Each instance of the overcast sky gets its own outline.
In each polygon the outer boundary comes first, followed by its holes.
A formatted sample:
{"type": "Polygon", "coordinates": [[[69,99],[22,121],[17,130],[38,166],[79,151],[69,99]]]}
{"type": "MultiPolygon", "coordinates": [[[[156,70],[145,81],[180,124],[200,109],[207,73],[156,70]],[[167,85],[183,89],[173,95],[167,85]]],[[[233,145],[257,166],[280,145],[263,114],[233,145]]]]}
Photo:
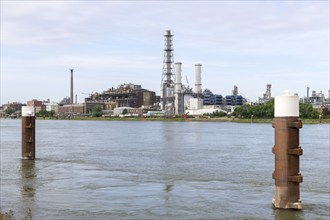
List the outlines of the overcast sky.
{"type": "Polygon", "coordinates": [[[202,63],[202,89],[207,88],[218,94],[229,95],[234,85],[238,85],[239,93],[254,102],[266,91],[266,84],[272,84],[272,96],[280,95],[287,89],[306,97],[306,87],[309,86],[311,90],[322,91],[328,96],[329,82],[329,1],[168,1],[5,1],[1,0],[1,103],[16,101],[25,102],[34,98],[41,100],[49,99],[56,102],[70,95],[70,69],[74,68],[74,92],[78,97],[78,101],[82,103],[86,95],[81,93],[101,92],[123,83],[141,84],[143,88],[155,91],[159,96],[163,64],[165,30],[169,29],[173,32],[174,62],[182,62],[182,80],[186,85],[186,75],[190,86],[194,85],[194,64],[202,63]]]}

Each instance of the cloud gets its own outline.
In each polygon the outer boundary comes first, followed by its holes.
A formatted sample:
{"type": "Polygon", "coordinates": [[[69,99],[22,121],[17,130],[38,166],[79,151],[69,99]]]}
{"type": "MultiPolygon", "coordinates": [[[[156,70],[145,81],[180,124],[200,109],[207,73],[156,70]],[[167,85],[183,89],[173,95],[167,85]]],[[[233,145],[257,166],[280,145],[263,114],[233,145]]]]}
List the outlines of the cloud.
{"type": "MultiPolygon", "coordinates": [[[[75,68],[80,74],[80,79],[95,85],[93,91],[104,89],[126,81],[131,81],[158,92],[162,70],[164,35],[166,29],[171,29],[174,36],[174,60],[183,62],[183,76],[187,75],[193,85],[194,63],[203,63],[203,86],[225,94],[230,92],[234,84],[238,84],[247,96],[256,97],[263,91],[266,83],[278,82],[278,87],[292,81],[300,71],[299,82],[309,81],[325,90],[329,65],[329,1],[323,1],[206,1],[168,1],[122,1],[1,1],[1,79],[5,79],[7,85],[14,85],[19,79],[7,76],[12,75],[17,76],[28,73],[36,79],[46,76],[62,88],[61,79],[65,81],[68,68],[75,68]],[[260,80],[260,90],[248,83],[251,78],[260,80]]],[[[10,101],[10,92],[3,90],[10,101]]],[[[53,95],[56,91],[47,91],[53,95]]]]}
{"type": "Polygon", "coordinates": [[[1,3],[1,11],[2,35],[1,43],[7,45],[15,45],[24,46],[22,45],[37,46],[54,45],[59,44],[64,40],[72,40],[82,37],[81,28],[95,12],[91,6],[88,10],[79,10],[79,8],[75,8],[75,4],[73,1],[69,2],[61,1],[52,1],[48,2],[42,1],[28,1],[12,2],[6,1],[1,3]]]}

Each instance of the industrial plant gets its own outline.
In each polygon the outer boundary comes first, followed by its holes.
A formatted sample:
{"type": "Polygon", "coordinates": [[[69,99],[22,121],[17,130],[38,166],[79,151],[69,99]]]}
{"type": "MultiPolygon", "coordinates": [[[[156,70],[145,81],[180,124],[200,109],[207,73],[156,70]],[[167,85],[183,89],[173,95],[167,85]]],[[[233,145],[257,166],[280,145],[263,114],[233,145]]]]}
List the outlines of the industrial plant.
{"type": "Polygon", "coordinates": [[[240,95],[238,95],[238,89],[236,85],[234,88],[233,94],[223,97],[222,95],[214,94],[209,90],[202,90],[202,64],[195,64],[195,86],[194,90],[187,85],[186,87],[182,82],[182,75],[181,77],[182,66],[181,62],[174,62],[173,51],[173,35],[170,30],[166,30],[164,37],[164,53],[162,77],[160,89],[160,108],[165,115],[177,115],[190,113],[192,115],[202,115],[208,113],[212,113],[216,111],[220,111],[227,112],[231,110],[233,106],[243,105],[246,100],[240,95]]]}
{"type": "Polygon", "coordinates": [[[202,90],[202,64],[195,64],[195,85],[194,89],[187,86],[182,83],[182,75],[181,77],[182,66],[182,62],[174,62],[173,49],[173,35],[170,30],[166,30],[164,37],[164,48],[163,67],[160,88],[160,96],[156,96],[156,92],[142,88],[142,86],[131,83],[118,85],[117,87],[112,87],[102,92],[97,92],[89,94],[84,103],[80,104],[74,103],[73,94],[73,69],[70,70],[71,74],[70,89],[70,97],[63,100],[59,107],[58,112],[63,115],[77,114],[80,115],[89,115],[94,105],[101,105],[105,115],[116,116],[118,111],[114,109],[126,109],[139,115],[149,113],[149,115],[161,115],[168,116],[188,114],[193,115],[197,115],[210,114],[216,111],[229,112],[236,106],[243,105],[247,100],[238,94],[238,87],[235,85],[231,95],[223,96],[219,94],[214,94],[209,90],[202,90]]]}
{"type": "MultiPolygon", "coordinates": [[[[157,96],[155,91],[148,90],[139,85],[131,83],[125,83],[108,89],[102,92],[88,93],[81,93],[89,96],[85,98],[84,103],[77,103],[77,95],[74,96],[74,78],[73,73],[74,69],[70,69],[70,96],[65,98],[59,103],[50,102],[50,100],[42,101],[34,100],[26,102],[28,106],[35,106],[36,112],[44,110],[49,111],[54,111],[56,115],[63,117],[86,116],[90,116],[94,106],[101,106],[103,116],[106,117],[118,116],[124,113],[133,116],[149,116],[153,115],[162,116],[188,115],[197,116],[201,116],[218,112],[229,114],[237,107],[247,103],[247,99],[238,93],[238,88],[235,84],[231,93],[227,95],[215,94],[207,89],[202,90],[202,64],[199,63],[195,64],[195,79],[194,88],[190,88],[187,80],[187,86],[182,83],[182,62],[174,62],[173,49],[173,35],[170,30],[166,30],[164,37],[164,50],[162,74],[160,85],[160,96],[157,96]]],[[[304,103],[311,103],[314,108],[321,109],[325,107],[330,109],[330,89],[327,99],[322,92],[312,91],[312,94],[309,93],[309,87],[307,87],[307,96],[299,100],[304,103]]],[[[271,89],[272,84],[267,84],[265,93],[259,98],[258,102],[249,104],[262,104],[272,100],[271,89]]],[[[9,103],[1,106],[0,110],[1,116],[6,109],[11,108],[18,112],[21,106],[26,105],[21,103],[9,103]]]]}

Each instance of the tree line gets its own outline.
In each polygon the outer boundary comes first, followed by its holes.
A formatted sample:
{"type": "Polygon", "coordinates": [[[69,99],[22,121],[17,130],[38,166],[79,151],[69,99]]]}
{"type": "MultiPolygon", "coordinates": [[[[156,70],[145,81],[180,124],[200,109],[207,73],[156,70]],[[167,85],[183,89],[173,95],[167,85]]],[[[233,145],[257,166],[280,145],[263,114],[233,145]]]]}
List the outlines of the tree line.
{"type": "MultiPolygon", "coordinates": [[[[274,118],[274,99],[272,99],[272,100],[263,104],[255,105],[253,105],[245,104],[239,107],[235,108],[235,109],[231,115],[236,117],[243,118],[251,118],[253,114],[254,119],[255,118],[274,118]]],[[[299,103],[299,117],[302,118],[316,119],[319,118],[320,114],[316,109],[314,109],[311,103],[299,103]]],[[[326,108],[323,109],[322,117],[325,118],[330,118],[330,111],[326,108]]]]}

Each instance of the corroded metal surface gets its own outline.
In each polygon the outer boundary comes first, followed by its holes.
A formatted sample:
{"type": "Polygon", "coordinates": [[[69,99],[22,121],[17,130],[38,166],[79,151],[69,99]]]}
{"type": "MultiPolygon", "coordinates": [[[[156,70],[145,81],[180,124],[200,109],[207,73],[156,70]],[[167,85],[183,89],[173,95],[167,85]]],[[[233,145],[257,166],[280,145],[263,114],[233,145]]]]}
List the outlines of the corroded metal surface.
{"type": "Polygon", "coordinates": [[[26,117],[22,117],[22,159],[35,159],[35,116],[24,116],[26,117]]]}
{"type": "Polygon", "coordinates": [[[300,173],[299,166],[299,156],[303,154],[303,151],[299,145],[299,130],[302,126],[301,120],[297,117],[276,117],[273,121],[273,128],[275,128],[275,145],[272,149],[272,151],[275,155],[275,170],[272,176],[275,181],[275,192],[273,200],[273,205],[277,208],[283,208],[302,209],[302,204],[300,200],[300,193],[299,184],[304,180],[300,173]]]}

